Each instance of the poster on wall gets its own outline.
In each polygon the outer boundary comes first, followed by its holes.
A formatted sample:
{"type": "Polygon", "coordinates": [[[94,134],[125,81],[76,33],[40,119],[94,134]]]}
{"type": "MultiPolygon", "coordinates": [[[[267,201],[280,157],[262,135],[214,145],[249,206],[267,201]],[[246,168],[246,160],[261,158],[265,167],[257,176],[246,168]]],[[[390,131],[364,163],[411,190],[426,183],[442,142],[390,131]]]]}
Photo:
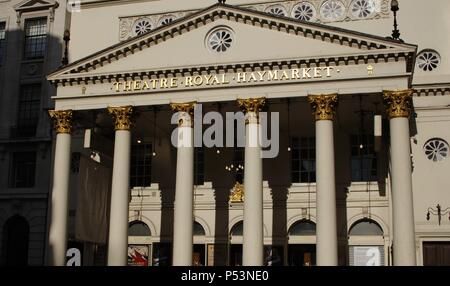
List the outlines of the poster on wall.
{"type": "Polygon", "coordinates": [[[129,245],[128,250],[128,266],[148,266],[149,249],[148,246],[144,245],[129,245]]]}
{"type": "Polygon", "coordinates": [[[382,264],[382,255],[380,249],[380,247],[376,246],[354,246],[353,249],[353,265],[356,266],[381,266],[382,264]]]}

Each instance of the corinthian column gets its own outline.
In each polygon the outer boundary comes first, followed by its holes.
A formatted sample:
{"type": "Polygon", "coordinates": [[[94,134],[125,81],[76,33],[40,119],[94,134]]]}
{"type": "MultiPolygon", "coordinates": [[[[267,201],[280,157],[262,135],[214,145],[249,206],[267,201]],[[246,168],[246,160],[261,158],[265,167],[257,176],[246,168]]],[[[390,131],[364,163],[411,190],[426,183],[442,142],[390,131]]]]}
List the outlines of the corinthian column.
{"type": "Polygon", "coordinates": [[[338,102],[337,94],[328,94],[326,95],[310,95],[308,98],[314,112],[316,123],[316,177],[317,181],[316,194],[316,212],[317,226],[316,230],[317,244],[317,266],[338,266],[338,260],[336,206],[335,169],[334,151],[333,122],[335,114],[335,108],[338,102]]]}
{"type": "Polygon", "coordinates": [[[263,266],[263,193],[262,162],[260,140],[260,136],[259,113],[266,102],[266,98],[255,98],[253,99],[239,99],[238,103],[245,114],[246,126],[245,165],[244,170],[244,188],[245,192],[244,209],[243,244],[243,266],[263,266]]]}
{"type": "Polygon", "coordinates": [[[176,179],[176,186],[174,208],[174,228],[173,251],[173,266],[191,266],[193,261],[193,199],[194,177],[194,148],[193,119],[193,113],[196,102],[189,102],[191,103],[171,104],[171,108],[178,113],[178,137],[177,156],[176,179]]]}
{"type": "Polygon", "coordinates": [[[69,188],[69,178],[71,138],[72,118],[72,110],[67,110],[55,111],[53,110],[48,112],[50,116],[54,121],[56,134],[56,140],[53,175],[53,182],[51,198],[51,214],[49,230],[49,264],[55,266],[64,266],[66,259],[67,237],[68,204],[69,188]]]}
{"type": "Polygon", "coordinates": [[[401,91],[384,91],[383,98],[387,108],[387,112],[390,120],[390,148],[392,187],[393,215],[393,256],[394,265],[399,266],[416,266],[416,260],[415,237],[412,187],[410,147],[409,118],[411,111],[413,90],[405,90],[401,91]]]}
{"type": "Polygon", "coordinates": [[[110,219],[108,253],[108,266],[127,266],[128,236],[129,197],[130,156],[131,138],[132,115],[133,111],[132,105],[123,107],[109,107],[108,111],[113,118],[115,126],[115,138],[112,185],[111,196],[110,219]]]}

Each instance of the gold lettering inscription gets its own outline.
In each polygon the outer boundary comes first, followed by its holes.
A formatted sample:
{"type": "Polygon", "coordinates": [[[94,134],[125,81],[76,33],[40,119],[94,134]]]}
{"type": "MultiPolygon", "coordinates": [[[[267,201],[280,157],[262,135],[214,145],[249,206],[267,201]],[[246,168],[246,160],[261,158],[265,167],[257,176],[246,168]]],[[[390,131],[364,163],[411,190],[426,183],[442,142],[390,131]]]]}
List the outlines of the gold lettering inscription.
{"type": "Polygon", "coordinates": [[[297,68],[282,70],[275,70],[248,72],[238,72],[234,74],[225,73],[219,74],[200,75],[180,77],[162,78],[157,79],[135,80],[119,82],[114,82],[111,89],[118,93],[123,92],[137,92],[161,89],[175,89],[180,87],[191,88],[189,87],[217,86],[228,85],[232,83],[236,84],[249,83],[257,83],[283,81],[297,80],[318,80],[333,77],[338,70],[329,66],[330,67],[297,68]]]}

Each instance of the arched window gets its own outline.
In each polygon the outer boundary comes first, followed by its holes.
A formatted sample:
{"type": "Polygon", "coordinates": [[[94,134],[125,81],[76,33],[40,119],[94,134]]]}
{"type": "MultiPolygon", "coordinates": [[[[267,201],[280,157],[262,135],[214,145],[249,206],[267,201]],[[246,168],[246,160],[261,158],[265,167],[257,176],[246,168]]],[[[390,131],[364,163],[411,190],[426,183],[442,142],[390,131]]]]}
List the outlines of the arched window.
{"type": "Polygon", "coordinates": [[[129,236],[151,236],[151,232],[149,228],[144,222],[138,221],[134,221],[129,224],[129,228],[128,232],[129,236]]]}
{"type": "Polygon", "coordinates": [[[241,222],[236,223],[232,228],[230,232],[230,235],[233,236],[242,236],[243,234],[243,221],[239,221],[241,222]]]}
{"type": "Polygon", "coordinates": [[[356,221],[350,228],[349,233],[349,262],[350,266],[383,266],[385,262],[385,244],[383,236],[383,231],[380,225],[373,220],[366,218],[356,221]]]}
{"type": "Polygon", "coordinates": [[[196,236],[205,236],[205,231],[202,225],[199,223],[195,221],[194,220],[193,231],[193,235],[196,236]]]}
{"type": "Polygon", "coordinates": [[[290,236],[312,236],[316,235],[316,225],[314,222],[307,220],[300,220],[292,225],[289,230],[289,232],[288,232],[290,236]]]}
{"type": "Polygon", "coordinates": [[[3,246],[4,260],[6,265],[11,266],[26,266],[28,263],[29,230],[29,225],[26,219],[18,215],[16,215],[8,219],[5,224],[3,230],[3,246]]]}
{"type": "Polygon", "coordinates": [[[349,234],[350,235],[352,236],[357,235],[362,236],[360,235],[371,236],[383,236],[383,231],[379,224],[374,221],[370,219],[363,219],[354,223],[350,229],[349,234]]]}

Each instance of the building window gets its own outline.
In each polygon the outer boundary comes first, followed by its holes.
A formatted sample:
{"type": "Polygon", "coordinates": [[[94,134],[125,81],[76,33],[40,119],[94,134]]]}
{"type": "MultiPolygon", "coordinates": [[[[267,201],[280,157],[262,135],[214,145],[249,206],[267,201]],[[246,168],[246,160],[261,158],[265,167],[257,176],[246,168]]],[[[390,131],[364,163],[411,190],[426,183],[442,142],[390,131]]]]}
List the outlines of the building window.
{"type": "Polygon", "coordinates": [[[363,219],[358,221],[352,225],[349,231],[349,262],[350,266],[384,266],[385,258],[383,240],[384,232],[378,223],[370,219],[363,219]]]}
{"type": "Polygon", "coordinates": [[[327,21],[334,21],[341,20],[345,15],[345,8],[344,4],[340,1],[332,0],[328,0],[321,6],[320,13],[323,19],[327,21]]]}
{"type": "Polygon", "coordinates": [[[438,162],[442,161],[449,156],[449,147],[448,143],[444,140],[439,138],[432,138],[425,143],[424,148],[425,155],[426,155],[428,159],[434,162],[438,162]]]}
{"type": "Polygon", "coordinates": [[[166,15],[162,17],[159,21],[158,26],[162,26],[167,25],[173,22],[176,18],[174,15],[166,15]]]}
{"type": "Polygon", "coordinates": [[[229,28],[224,27],[220,27],[220,28],[214,30],[208,35],[207,40],[207,45],[210,50],[214,52],[221,53],[228,51],[231,47],[234,42],[234,38],[233,33],[229,28]]]}
{"type": "Polygon", "coordinates": [[[6,23],[4,22],[0,22],[0,63],[1,65],[5,52],[6,27],[6,23]]]}
{"type": "Polygon", "coordinates": [[[40,18],[36,19],[30,19],[25,21],[25,59],[30,59],[43,58],[45,54],[46,49],[47,33],[47,18],[40,18]]]}
{"type": "Polygon", "coordinates": [[[316,182],[316,162],[315,141],[315,137],[303,137],[299,138],[293,137],[292,142],[291,159],[292,165],[291,178],[293,183],[297,183],[300,182],[305,183],[309,183],[316,182]]]}
{"type": "Polygon", "coordinates": [[[273,5],[266,8],[265,12],[276,16],[287,16],[287,12],[285,8],[281,5],[277,4],[275,5],[273,5]]]}
{"type": "Polygon", "coordinates": [[[316,10],[314,6],[310,3],[306,2],[302,2],[295,5],[292,11],[292,17],[298,20],[307,21],[312,21],[316,19],[316,10]]]}
{"type": "Polygon", "coordinates": [[[153,24],[151,20],[147,18],[140,18],[142,19],[138,19],[135,23],[133,29],[134,36],[137,36],[142,35],[149,32],[149,31],[153,29],[153,24]]]}
{"type": "Polygon", "coordinates": [[[204,183],[204,150],[201,146],[200,148],[195,148],[194,159],[194,185],[203,185],[204,183]]]}
{"type": "Polygon", "coordinates": [[[374,148],[374,140],[373,135],[351,135],[351,173],[352,181],[361,181],[359,182],[376,181],[377,179],[377,159],[376,154],[374,148]]]}
{"type": "Polygon", "coordinates": [[[371,16],[376,12],[377,2],[374,0],[354,0],[351,5],[351,9],[352,15],[356,18],[362,19],[367,18],[371,16]]]}
{"type": "Polygon", "coordinates": [[[430,72],[436,69],[439,65],[441,60],[440,56],[436,51],[430,50],[425,50],[421,52],[420,52],[417,57],[417,64],[418,68],[426,72],[430,72]]]}
{"type": "Polygon", "coordinates": [[[36,156],[36,152],[32,151],[27,152],[16,152],[12,153],[10,171],[10,184],[9,184],[11,188],[30,188],[34,187],[35,181],[36,156]]]}
{"type": "Polygon", "coordinates": [[[39,117],[40,106],[41,88],[41,84],[31,84],[22,86],[19,101],[19,107],[17,119],[17,131],[15,135],[19,136],[34,136],[39,117]]]}
{"type": "Polygon", "coordinates": [[[146,187],[151,185],[151,164],[153,151],[152,150],[152,144],[143,143],[141,144],[137,144],[132,146],[131,154],[130,171],[130,187],[146,187]]]}

